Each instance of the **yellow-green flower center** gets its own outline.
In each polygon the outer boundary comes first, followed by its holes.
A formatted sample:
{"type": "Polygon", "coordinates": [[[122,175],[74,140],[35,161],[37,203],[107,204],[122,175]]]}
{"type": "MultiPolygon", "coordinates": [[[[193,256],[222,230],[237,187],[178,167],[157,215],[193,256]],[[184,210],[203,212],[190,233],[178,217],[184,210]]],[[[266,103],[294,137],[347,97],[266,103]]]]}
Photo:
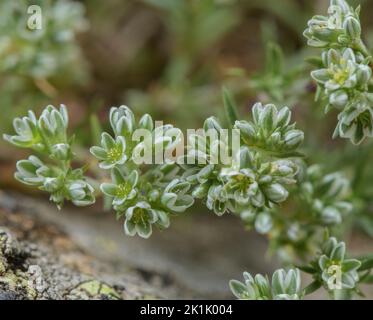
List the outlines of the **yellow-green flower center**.
{"type": "Polygon", "coordinates": [[[117,186],[117,188],[116,193],[117,197],[126,197],[132,189],[130,183],[129,185],[128,181],[117,186]]]}
{"type": "Polygon", "coordinates": [[[239,174],[234,177],[234,185],[243,191],[246,191],[254,181],[253,178],[243,174],[239,174]]]}
{"type": "Polygon", "coordinates": [[[120,160],[120,159],[122,156],[122,152],[120,148],[116,147],[112,148],[107,151],[107,156],[109,161],[114,162],[120,160]]]}
{"type": "Polygon", "coordinates": [[[144,209],[142,208],[135,208],[134,211],[131,221],[135,224],[143,223],[146,219],[146,213],[144,209]]]}

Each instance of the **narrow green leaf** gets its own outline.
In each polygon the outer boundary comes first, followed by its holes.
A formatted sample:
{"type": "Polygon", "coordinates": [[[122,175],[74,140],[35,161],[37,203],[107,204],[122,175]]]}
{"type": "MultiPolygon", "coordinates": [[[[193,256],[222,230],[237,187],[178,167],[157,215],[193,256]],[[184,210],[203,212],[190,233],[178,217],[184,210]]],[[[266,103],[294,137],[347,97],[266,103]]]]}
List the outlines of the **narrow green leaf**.
{"type": "Polygon", "coordinates": [[[304,289],[304,294],[307,295],[308,295],[314,292],[319,289],[322,285],[322,283],[317,280],[315,280],[304,289]]]}
{"type": "Polygon", "coordinates": [[[227,118],[228,122],[232,125],[234,125],[235,121],[238,120],[238,114],[236,105],[234,100],[231,94],[228,90],[227,88],[223,87],[222,91],[223,95],[223,100],[227,118]]]}
{"type": "Polygon", "coordinates": [[[302,271],[309,274],[314,274],[317,270],[313,267],[309,265],[304,265],[306,266],[297,266],[295,267],[302,271]]]}
{"type": "Polygon", "coordinates": [[[270,41],[267,45],[266,50],[266,72],[273,75],[279,75],[283,73],[283,69],[284,61],[283,53],[281,47],[275,43],[271,42],[270,41]]]}
{"type": "Polygon", "coordinates": [[[369,256],[371,257],[363,258],[365,259],[361,260],[362,263],[359,269],[359,271],[363,271],[368,270],[373,268],[373,256],[369,256]]]}
{"type": "Polygon", "coordinates": [[[97,116],[98,115],[92,114],[90,116],[90,124],[92,137],[92,144],[95,145],[100,145],[101,133],[103,131],[100,123],[97,116]]]}

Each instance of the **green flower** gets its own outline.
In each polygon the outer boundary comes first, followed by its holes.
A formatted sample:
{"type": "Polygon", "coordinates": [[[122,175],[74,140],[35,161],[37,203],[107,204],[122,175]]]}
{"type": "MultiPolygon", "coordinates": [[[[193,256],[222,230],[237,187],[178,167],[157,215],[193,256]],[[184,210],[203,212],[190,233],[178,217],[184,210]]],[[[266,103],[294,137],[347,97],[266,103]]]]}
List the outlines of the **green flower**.
{"type": "Polygon", "coordinates": [[[243,168],[245,169],[235,170],[233,169],[225,171],[223,174],[226,181],[225,187],[228,197],[236,202],[240,205],[244,206],[253,203],[254,206],[260,207],[264,205],[264,197],[262,193],[256,180],[256,175],[252,170],[248,168],[243,168]]]}
{"type": "Polygon", "coordinates": [[[74,204],[78,206],[87,206],[93,204],[95,201],[94,192],[94,188],[84,180],[75,180],[77,181],[72,181],[67,184],[67,190],[68,196],[73,203],[74,204]]]}
{"type": "Polygon", "coordinates": [[[101,137],[101,147],[95,146],[91,147],[90,151],[96,158],[100,160],[99,167],[103,169],[110,169],[116,166],[116,165],[120,165],[124,164],[127,160],[126,149],[126,142],[123,136],[117,136],[115,140],[111,137],[108,133],[104,132],[101,137]]]}
{"type": "Polygon", "coordinates": [[[15,174],[15,178],[19,181],[25,184],[35,186],[42,186],[46,176],[50,175],[50,170],[40,159],[35,156],[31,156],[26,160],[21,160],[17,162],[16,166],[17,170],[15,174]]]}
{"type": "Polygon", "coordinates": [[[168,184],[164,190],[163,194],[161,197],[161,201],[164,206],[169,210],[173,212],[184,212],[188,208],[193,205],[194,201],[193,197],[187,193],[190,188],[190,183],[184,181],[180,179],[174,179],[168,184]]]}
{"type": "Polygon", "coordinates": [[[245,211],[248,206],[259,208],[270,205],[273,203],[277,204],[286,200],[289,194],[284,185],[295,184],[294,176],[296,175],[298,168],[294,162],[289,160],[278,160],[270,162],[263,158],[259,152],[250,151],[248,147],[242,147],[234,159],[232,167],[222,169],[220,175],[221,180],[224,184],[224,189],[231,203],[235,207],[244,207],[245,211]]]}
{"type": "MultiPolygon", "coordinates": [[[[347,48],[341,52],[331,49],[323,54],[323,60],[326,68],[311,72],[311,76],[320,84],[324,86],[326,94],[328,94],[338,90],[345,90],[356,88],[365,88],[372,74],[370,67],[365,64],[361,64],[357,63],[356,57],[352,49],[347,48]]],[[[330,102],[344,100],[346,99],[341,96],[343,91],[337,97],[333,96],[330,102]]]]}
{"type": "Polygon", "coordinates": [[[208,209],[212,210],[219,216],[223,215],[227,210],[228,209],[227,204],[228,206],[228,196],[226,191],[223,185],[219,183],[215,183],[210,186],[209,187],[207,195],[206,205],[208,209]]]}
{"type": "Polygon", "coordinates": [[[245,283],[236,280],[232,280],[228,283],[232,292],[238,299],[245,300],[268,300],[272,299],[272,294],[271,289],[268,278],[269,277],[258,274],[254,277],[248,272],[244,272],[243,275],[245,283]]]}
{"type": "Polygon", "coordinates": [[[122,136],[127,138],[131,136],[132,133],[135,129],[135,118],[133,112],[126,106],[121,106],[119,107],[112,107],[110,110],[109,117],[111,126],[115,134],[115,136],[122,136]]]}
{"type": "Polygon", "coordinates": [[[145,238],[149,238],[152,232],[152,225],[158,221],[158,216],[157,211],[152,209],[150,205],[144,201],[142,201],[131,207],[127,209],[125,213],[125,217],[124,230],[127,235],[133,236],[137,233],[140,237],[145,238]]]}
{"type": "Polygon", "coordinates": [[[329,290],[342,289],[354,289],[359,281],[359,276],[357,271],[361,265],[361,261],[354,259],[345,259],[345,254],[346,248],[344,242],[338,242],[336,238],[332,237],[326,241],[322,247],[322,254],[319,259],[318,262],[321,272],[321,278],[325,285],[329,290]]]}
{"type": "Polygon", "coordinates": [[[291,269],[287,272],[283,269],[279,269],[273,273],[271,286],[268,277],[258,274],[253,278],[250,273],[246,272],[243,274],[245,282],[244,284],[236,280],[231,280],[229,284],[232,292],[238,299],[249,300],[298,300],[303,298],[303,294],[301,291],[301,281],[299,269],[291,269]]]}
{"type": "Polygon", "coordinates": [[[333,137],[340,136],[340,137],[350,139],[353,144],[358,145],[364,141],[368,137],[373,137],[373,118],[372,97],[365,95],[358,95],[349,103],[345,110],[338,115],[338,123],[334,132],[333,137]]]}
{"type": "Polygon", "coordinates": [[[114,208],[119,209],[126,201],[134,198],[137,194],[136,187],[138,180],[138,172],[135,170],[130,173],[128,177],[124,176],[120,170],[116,166],[111,170],[112,183],[105,183],[101,184],[100,188],[103,193],[113,198],[112,204],[114,208]]]}
{"type": "Polygon", "coordinates": [[[40,141],[40,135],[37,126],[37,120],[34,113],[32,111],[28,111],[28,116],[21,118],[15,118],[13,121],[13,127],[17,134],[13,136],[4,134],[3,136],[5,140],[18,147],[24,148],[28,148],[36,146],[40,141]]]}

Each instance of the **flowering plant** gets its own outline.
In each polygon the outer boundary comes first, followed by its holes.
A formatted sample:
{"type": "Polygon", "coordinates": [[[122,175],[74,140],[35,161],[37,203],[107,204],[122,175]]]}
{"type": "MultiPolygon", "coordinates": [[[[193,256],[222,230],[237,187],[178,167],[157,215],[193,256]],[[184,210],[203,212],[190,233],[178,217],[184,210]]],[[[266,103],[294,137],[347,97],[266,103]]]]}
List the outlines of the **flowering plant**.
{"type": "MultiPolygon", "coordinates": [[[[372,256],[352,258],[347,256],[345,243],[335,237],[361,204],[353,195],[361,177],[361,171],[352,182],[344,172],[329,172],[323,165],[310,163],[306,157],[308,151],[301,148],[306,135],[293,120],[293,113],[290,107],[258,102],[252,106],[250,119],[243,119],[239,116],[233,96],[227,89],[223,89],[223,102],[226,113],[226,120],[210,117],[203,122],[203,128],[188,133],[185,140],[182,130],[169,124],[160,124],[147,113],[138,119],[128,106],[111,107],[109,114],[110,131],[100,132],[100,141],[88,149],[94,160],[85,165],[74,146],[74,137],[68,134],[69,117],[67,107],[61,105],[59,109],[51,105],[47,106],[38,117],[31,110],[25,117],[13,119],[14,135],[4,135],[5,140],[17,147],[30,149],[32,153],[28,158],[17,162],[15,178],[22,183],[49,193],[51,200],[60,210],[66,200],[78,206],[93,205],[101,195],[114,211],[117,219],[122,219],[124,233],[129,236],[150,237],[155,229],[163,230],[171,226],[171,218],[181,215],[198,200],[217,216],[232,214],[241,219],[245,227],[268,237],[270,251],[278,253],[282,261],[292,268],[276,270],[270,280],[268,276],[244,273],[244,283],[234,280],[230,282],[231,291],[238,299],[263,300],[298,300],[322,287],[333,298],[351,298],[354,294],[362,295],[360,285],[372,282],[373,260],[372,256]],[[301,272],[311,274],[312,282],[302,288],[301,272]]],[[[334,135],[350,139],[354,145],[362,144],[367,137],[373,137],[373,105],[371,55],[362,40],[359,16],[360,8],[352,9],[345,0],[331,0],[327,16],[316,16],[311,19],[304,34],[309,46],[323,49],[321,57],[310,59],[316,67],[310,74],[317,87],[317,98],[325,100],[326,112],[334,108],[339,113],[334,135]]],[[[275,68],[274,63],[263,78],[257,76],[250,85],[269,92],[268,96],[278,100],[285,99],[284,85],[294,81],[282,68],[275,68]],[[274,87],[267,86],[265,82],[273,76],[281,81],[274,87]]],[[[269,46],[271,59],[282,60],[279,47],[269,46]]]]}

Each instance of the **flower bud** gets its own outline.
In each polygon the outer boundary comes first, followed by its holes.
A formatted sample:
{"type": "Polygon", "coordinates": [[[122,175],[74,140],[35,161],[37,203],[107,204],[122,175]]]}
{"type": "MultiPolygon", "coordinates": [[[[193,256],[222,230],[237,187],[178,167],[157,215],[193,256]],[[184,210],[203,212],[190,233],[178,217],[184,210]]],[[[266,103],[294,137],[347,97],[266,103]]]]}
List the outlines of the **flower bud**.
{"type": "Polygon", "coordinates": [[[205,131],[208,131],[210,129],[214,129],[219,132],[222,128],[218,121],[215,117],[209,117],[209,118],[205,120],[204,125],[203,127],[205,131]]]}
{"type": "Polygon", "coordinates": [[[207,183],[206,183],[198,185],[194,190],[193,189],[192,196],[198,199],[202,199],[207,196],[209,189],[210,185],[207,183]]]}
{"type": "Polygon", "coordinates": [[[298,130],[289,130],[285,135],[285,143],[286,147],[292,149],[296,148],[303,142],[304,138],[304,134],[302,131],[298,130]]]}
{"type": "Polygon", "coordinates": [[[259,125],[268,133],[273,131],[277,124],[277,110],[275,106],[271,104],[267,104],[261,112],[259,116],[259,125]]]}
{"type": "Polygon", "coordinates": [[[140,120],[139,123],[139,127],[145,129],[150,130],[148,131],[153,131],[154,127],[153,119],[152,118],[149,114],[145,114],[140,120]]]}
{"type": "Polygon", "coordinates": [[[86,182],[82,180],[77,180],[79,181],[73,181],[68,187],[68,192],[72,202],[76,205],[79,206],[84,206],[89,205],[95,202],[95,199],[93,194],[94,190],[92,186],[86,182]]]}
{"type": "Polygon", "coordinates": [[[342,90],[338,90],[330,95],[329,100],[330,104],[334,106],[336,108],[341,109],[345,107],[347,103],[349,98],[347,93],[346,92],[342,90]]]}
{"type": "Polygon", "coordinates": [[[64,143],[59,143],[61,144],[56,144],[52,146],[51,150],[52,154],[51,153],[52,158],[60,160],[68,160],[71,154],[71,150],[69,145],[64,143]]]}
{"type": "Polygon", "coordinates": [[[343,23],[343,27],[347,35],[352,39],[356,39],[360,38],[361,34],[361,26],[359,21],[355,18],[351,16],[348,16],[343,23]]]}
{"type": "Polygon", "coordinates": [[[132,133],[135,127],[135,120],[133,112],[126,106],[120,106],[119,108],[115,107],[112,107],[110,111],[109,120],[110,118],[110,123],[114,132],[117,136],[120,135],[124,136],[128,135],[132,133]]]}
{"type": "Polygon", "coordinates": [[[266,234],[272,230],[273,224],[272,218],[269,213],[265,212],[261,212],[257,217],[255,221],[255,228],[258,233],[262,234],[266,234]]]}
{"type": "Polygon", "coordinates": [[[243,221],[248,223],[252,223],[255,219],[256,213],[254,210],[246,209],[240,213],[240,216],[243,221]]]}
{"type": "Polygon", "coordinates": [[[291,112],[288,107],[284,107],[278,112],[277,119],[277,124],[279,127],[283,127],[288,125],[290,122],[291,116],[291,112]]]}
{"type": "Polygon", "coordinates": [[[339,7],[342,12],[342,13],[346,14],[351,12],[351,9],[347,2],[344,0],[331,0],[330,5],[330,6],[334,6],[339,7]]]}
{"type": "Polygon", "coordinates": [[[148,197],[149,201],[153,202],[157,201],[160,196],[160,194],[159,190],[155,189],[153,189],[148,193],[148,197]]]}
{"type": "Polygon", "coordinates": [[[51,193],[56,191],[60,189],[63,181],[58,177],[46,177],[44,180],[43,186],[43,190],[44,190],[51,193]]]}
{"type": "Polygon", "coordinates": [[[370,79],[372,75],[372,70],[369,66],[365,65],[359,65],[358,69],[357,70],[357,81],[358,85],[363,86],[365,86],[368,82],[370,79]]]}
{"type": "Polygon", "coordinates": [[[323,52],[322,56],[323,64],[326,66],[328,66],[333,63],[336,64],[338,64],[340,60],[341,56],[339,52],[338,51],[334,49],[330,49],[330,50],[323,52]]]}
{"type": "Polygon", "coordinates": [[[341,223],[342,220],[340,212],[335,208],[333,207],[327,207],[322,211],[321,216],[322,222],[326,224],[337,224],[341,223]]]}
{"type": "Polygon", "coordinates": [[[243,139],[245,140],[252,141],[252,139],[254,139],[256,135],[256,132],[254,127],[250,122],[244,121],[236,121],[234,127],[235,128],[240,130],[240,133],[243,139]]]}
{"type": "Polygon", "coordinates": [[[285,201],[288,197],[289,193],[288,192],[281,184],[275,183],[268,186],[264,189],[265,193],[269,200],[273,201],[271,202],[279,203],[285,201]]]}
{"type": "Polygon", "coordinates": [[[36,157],[34,156],[30,156],[28,160],[22,160],[18,161],[16,165],[17,171],[15,174],[15,178],[19,181],[25,184],[30,185],[39,186],[43,183],[44,179],[44,177],[38,175],[38,171],[42,168],[45,167],[42,161],[36,157]]]}

